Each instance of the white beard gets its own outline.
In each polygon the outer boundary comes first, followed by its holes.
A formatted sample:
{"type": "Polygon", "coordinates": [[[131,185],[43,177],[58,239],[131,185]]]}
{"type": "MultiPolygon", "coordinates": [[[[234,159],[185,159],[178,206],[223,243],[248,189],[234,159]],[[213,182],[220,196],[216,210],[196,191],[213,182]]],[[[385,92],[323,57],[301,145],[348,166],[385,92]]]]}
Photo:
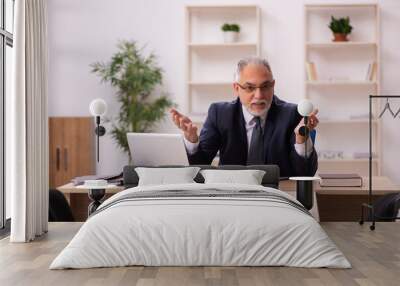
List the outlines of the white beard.
{"type": "Polygon", "coordinates": [[[245,106],[247,111],[251,114],[251,115],[256,116],[262,117],[266,115],[271,105],[271,102],[267,102],[266,100],[266,105],[265,109],[264,109],[260,111],[255,111],[251,110],[250,105],[249,106],[245,106]]]}

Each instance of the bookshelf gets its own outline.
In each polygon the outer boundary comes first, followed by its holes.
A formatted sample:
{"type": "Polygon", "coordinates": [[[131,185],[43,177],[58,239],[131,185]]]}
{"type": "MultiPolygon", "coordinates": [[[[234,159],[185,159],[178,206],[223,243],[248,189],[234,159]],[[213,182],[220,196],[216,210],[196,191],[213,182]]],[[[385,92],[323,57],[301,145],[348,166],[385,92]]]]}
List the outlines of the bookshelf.
{"type": "Polygon", "coordinates": [[[205,120],[207,111],[210,104],[217,101],[229,101],[234,99],[233,90],[232,86],[234,69],[239,59],[245,56],[255,55],[260,56],[261,50],[261,12],[259,7],[255,5],[194,5],[196,6],[185,6],[186,22],[186,37],[185,41],[187,57],[186,87],[185,108],[186,114],[191,118],[194,123],[200,127],[205,120]],[[220,27],[225,23],[236,23],[240,25],[240,33],[238,41],[233,43],[225,43],[223,39],[223,33],[220,27]]]}
{"type": "MultiPolygon", "coordinates": [[[[304,83],[305,97],[311,100],[319,109],[320,123],[317,133],[317,150],[324,152],[342,152],[344,158],[319,158],[319,173],[356,172],[363,176],[368,175],[368,158],[354,158],[356,153],[366,153],[368,149],[368,95],[380,93],[380,77],[379,72],[380,62],[379,55],[380,51],[379,34],[380,26],[379,5],[374,4],[305,4],[304,9],[304,16],[305,28],[304,37],[305,79],[304,83]],[[353,29],[348,42],[332,42],[332,35],[328,26],[331,16],[338,17],[344,17],[349,16],[353,29]],[[367,76],[368,69],[374,62],[376,66],[375,77],[367,76]],[[313,68],[317,76],[310,76],[313,68]],[[313,67],[309,68],[311,62],[313,67]]],[[[373,123],[374,156],[373,165],[374,175],[381,175],[381,123],[374,118],[373,123]]],[[[380,109],[380,104],[378,101],[373,108],[375,117],[380,109]]]]}

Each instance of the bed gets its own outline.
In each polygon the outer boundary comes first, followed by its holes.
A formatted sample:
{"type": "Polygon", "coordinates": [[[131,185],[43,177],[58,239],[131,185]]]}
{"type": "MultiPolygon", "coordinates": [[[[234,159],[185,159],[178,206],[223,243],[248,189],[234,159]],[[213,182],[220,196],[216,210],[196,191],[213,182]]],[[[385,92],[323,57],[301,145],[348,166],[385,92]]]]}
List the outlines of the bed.
{"type": "MultiPolygon", "coordinates": [[[[137,265],[152,266],[276,266],[309,267],[350,268],[350,264],[343,254],[330,239],[318,223],[302,205],[292,197],[276,188],[279,181],[279,169],[275,166],[225,166],[218,169],[260,169],[265,170],[261,185],[230,183],[204,183],[202,177],[199,173],[193,183],[138,185],[138,176],[133,166],[124,167],[124,181],[128,188],[106,200],[86,222],[72,240],[50,265],[50,269],[109,267],[137,265]]],[[[209,166],[199,166],[202,170],[216,168],[209,166]]]]}

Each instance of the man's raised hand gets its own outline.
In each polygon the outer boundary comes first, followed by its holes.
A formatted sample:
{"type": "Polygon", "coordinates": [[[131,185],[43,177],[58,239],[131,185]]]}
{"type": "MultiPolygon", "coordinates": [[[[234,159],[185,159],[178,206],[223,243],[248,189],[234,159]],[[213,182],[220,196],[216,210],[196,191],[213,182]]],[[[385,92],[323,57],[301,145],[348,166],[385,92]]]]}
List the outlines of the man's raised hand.
{"type": "Polygon", "coordinates": [[[192,122],[189,117],[186,116],[180,113],[175,109],[171,109],[170,111],[172,120],[178,128],[182,130],[185,137],[188,141],[193,143],[197,143],[199,139],[197,132],[197,128],[192,122]]]}

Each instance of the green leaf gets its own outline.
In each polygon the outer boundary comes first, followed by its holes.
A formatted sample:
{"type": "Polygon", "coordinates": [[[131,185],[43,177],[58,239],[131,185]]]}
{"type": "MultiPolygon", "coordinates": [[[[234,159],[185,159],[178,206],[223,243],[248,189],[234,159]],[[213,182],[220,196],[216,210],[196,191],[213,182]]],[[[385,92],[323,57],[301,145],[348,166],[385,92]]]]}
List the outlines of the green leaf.
{"type": "Polygon", "coordinates": [[[239,25],[234,23],[235,24],[231,24],[225,23],[221,26],[221,30],[225,32],[232,31],[236,32],[240,32],[240,27],[239,25]]]}
{"type": "Polygon", "coordinates": [[[350,19],[349,17],[341,18],[336,19],[335,17],[331,16],[331,21],[329,25],[328,26],[331,30],[334,33],[345,34],[349,34],[352,32],[352,28],[353,28],[350,24],[350,19]]]}
{"type": "Polygon", "coordinates": [[[167,110],[175,104],[164,94],[155,98],[153,101],[149,99],[155,95],[155,88],[162,84],[162,77],[163,70],[158,66],[156,57],[152,52],[147,57],[143,55],[143,48],[139,48],[135,41],[122,41],[117,44],[118,51],[113,55],[109,63],[97,62],[90,65],[91,71],[99,76],[102,82],[109,82],[117,91],[117,99],[120,104],[120,109],[118,115],[114,120],[109,119],[112,123],[110,134],[119,147],[130,156],[126,135],[129,132],[149,132],[154,125],[165,117],[167,110]]]}

